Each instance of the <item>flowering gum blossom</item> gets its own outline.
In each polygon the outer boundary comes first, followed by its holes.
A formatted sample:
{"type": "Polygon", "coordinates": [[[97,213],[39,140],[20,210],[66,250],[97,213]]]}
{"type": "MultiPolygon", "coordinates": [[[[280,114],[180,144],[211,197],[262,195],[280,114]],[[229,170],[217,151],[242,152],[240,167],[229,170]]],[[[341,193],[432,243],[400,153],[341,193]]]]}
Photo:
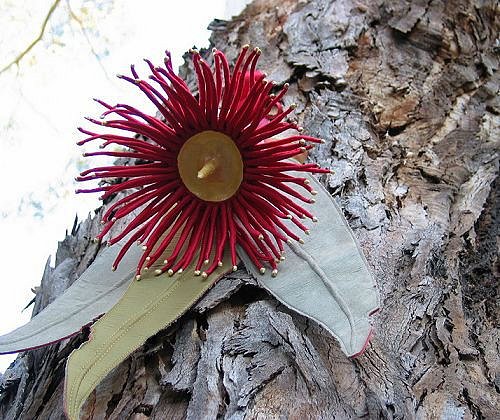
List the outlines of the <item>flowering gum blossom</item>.
{"type": "Polygon", "coordinates": [[[255,68],[261,51],[244,45],[232,70],[224,54],[214,48],[212,68],[194,49],[192,56],[197,82],[197,97],[192,93],[185,82],[173,70],[170,55],[167,51],[164,67],[158,67],[145,60],[150,70],[150,82],[140,78],[135,68],[131,66],[131,76],[118,76],[142,91],[159,111],[159,116],[153,116],[126,104],[110,105],[101,100],[97,100],[105,109],[101,120],[87,118],[94,125],[116,131],[103,133],[79,128],[87,137],[78,144],[99,140],[101,150],[85,154],[91,156],[103,155],[130,159],[130,164],[97,167],[83,172],[77,180],[114,179],[112,183],[104,182],[97,188],[77,190],[80,192],[101,192],[103,201],[120,192],[125,195],[108,207],[103,216],[103,228],[97,239],[108,238],[108,243],[113,244],[130,235],[113,264],[114,269],[131,246],[138,241],[145,251],[138,262],[136,274],[138,279],[142,270],[153,268],[156,274],[180,272],[190,264],[195,263],[195,274],[207,277],[220,264],[226,248],[236,270],[238,244],[262,274],[268,266],[276,275],[278,263],[283,259],[284,244],[291,240],[303,242],[296,232],[310,232],[301,220],[308,219],[315,221],[315,217],[298,203],[314,203],[314,192],[306,178],[296,176],[295,172],[330,173],[314,164],[298,164],[289,159],[310,149],[322,140],[301,134],[302,128],[286,119],[296,106],[283,109],[282,100],[288,88],[287,83],[277,92],[275,82],[265,80],[265,75],[255,68]],[[132,219],[117,235],[107,237],[114,223],[132,213],[132,219]],[[288,130],[296,130],[297,134],[279,139],[273,138],[288,130]],[[171,251],[165,255],[168,245],[171,251]]]}

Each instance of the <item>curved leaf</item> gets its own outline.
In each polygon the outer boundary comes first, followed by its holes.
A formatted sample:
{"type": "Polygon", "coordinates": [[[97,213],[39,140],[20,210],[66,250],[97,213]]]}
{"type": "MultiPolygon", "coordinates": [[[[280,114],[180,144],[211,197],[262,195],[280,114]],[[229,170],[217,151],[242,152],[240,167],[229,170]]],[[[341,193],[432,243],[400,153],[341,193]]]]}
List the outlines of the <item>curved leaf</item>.
{"type": "Polygon", "coordinates": [[[312,185],[317,192],[316,203],[311,210],[319,219],[312,228],[309,236],[304,237],[305,244],[301,245],[293,243],[289,245],[286,255],[286,260],[279,267],[279,273],[275,278],[267,271],[263,276],[257,271],[244,252],[240,250],[239,254],[246,267],[257,279],[259,283],[285,305],[293,310],[314,320],[328,330],[339,342],[343,352],[352,357],[361,354],[364,350],[370,337],[372,328],[368,316],[379,309],[379,299],[375,283],[368,269],[366,261],[348,224],[337,205],[328,192],[314,177],[307,175],[312,185]]]}
{"type": "Polygon", "coordinates": [[[102,252],[82,275],[61,295],[26,324],[11,332],[0,337],[0,354],[12,353],[40,347],[66,338],[80,331],[82,327],[91,323],[98,317],[107,311],[120,299],[134,275],[138,260],[142,252],[140,247],[132,247],[122,260],[115,272],[111,271],[112,264],[120,249],[120,245],[116,244],[102,252]]]}
{"type": "Polygon", "coordinates": [[[65,411],[70,419],[78,419],[81,408],[87,398],[100,381],[115,367],[153,335],[173,322],[185,312],[221,277],[232,269],[231,261],[226,256],[222,265],[207,279],[194,275],[194,265],[179,273],[170,278],[166,273],[157,277],[147,273],[140,282],[133,281],[119,302],[92,326],[90,339],[77,350],[71,353],[66,366],[65,395],[65,411]]]}

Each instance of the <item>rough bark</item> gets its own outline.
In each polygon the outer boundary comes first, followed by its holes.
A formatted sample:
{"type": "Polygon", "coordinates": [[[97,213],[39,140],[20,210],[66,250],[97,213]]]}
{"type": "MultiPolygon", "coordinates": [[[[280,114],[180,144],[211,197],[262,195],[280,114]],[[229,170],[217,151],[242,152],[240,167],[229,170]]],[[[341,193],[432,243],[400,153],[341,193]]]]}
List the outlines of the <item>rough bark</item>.
{"type": "MultiPolygon", "coordinates": [[[[498,151],[500,112],[498,93],[498,18],[495,1],[465,0],[445,1],[257,0],[232,22],[214,21],[212,43],[234,59],[240,46],[247,43],[263,49],[261,66],[275,81],[292,85],[286,101],[298,103],[296,116],[307,132],[327,140],[309,158],[337,171],[321,181],[339,201],[365,252],[378,283],[383,304],[375,320],[376,333],[364,356],[352,360],[345,357],[334,340],[320,327],[288,310],[265,293],[242,269],[219,283],[196,307],[169,328],[158,334],[107,376],[85,404],[84,419],[312,418],[359,418],[498,419],[500,385],[498,279],[498,151]]],[[[3,377],[0,400],[0,417],[8,419],[62,419],[62,397],[65,357],[87,337],[82,334],[59,344],[20,355],[3,377]]],[[[89,240],[99,228],[95,218],[76,226],[60,245],[54,268],[46,267],[34,312],[39,311],[91,263],[98,249],[89,240]]]]}

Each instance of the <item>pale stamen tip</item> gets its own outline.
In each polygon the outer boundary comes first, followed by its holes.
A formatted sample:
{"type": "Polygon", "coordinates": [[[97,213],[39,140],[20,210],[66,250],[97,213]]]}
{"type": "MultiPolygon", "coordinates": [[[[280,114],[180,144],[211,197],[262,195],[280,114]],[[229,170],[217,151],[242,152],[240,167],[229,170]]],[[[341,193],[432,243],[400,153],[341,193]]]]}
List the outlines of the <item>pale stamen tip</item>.
{"type": "Polygon", "coordinates": [[[310,230],[306,230],[303,232],[307,235],[310,235],[310,230]]]}
{"type": "Polygon", "coordinates": [[[174,272],[172,269],[169,269],[167,272],[169,276],[173,276],[174,272]]]}
{"type": "Polygon", "coordinates": [[[264,236],[261,234],[259,234],[258,237],[258,239],[262,241],[263,239],[264,241],[264,236]]]}
{"type": "Polygon", "coordinates": [[[261,267],[259,270],[260,274],[263,274],[261,275],[265,274],[266,270],[264,267],[261,267]]]}
{"type": "Polygon", "coordinates": [[[308,201],[312,204],[313,204],[317,201],[316,200],[312,198],[308,201]]]}
{"type": "Polygon", "coordinates": [[[311,182],[307,179],[305,179],[304,182],[305,185],[309,185],[310,183],[311,182]]]}
{"type": "Polygon", "coordinates": [[[194,273],[195,276],[200,276],[201,272],[200,270],[195,270],[194,273]]]}
{"type": "Polygon", "coordinates": [[[208,275],[206,272],[202,272],[201,277],[205,279],[209,276],[208,275]]]}
{"type": "Polygon", "coordinates": [[[181,267],[177,272],[177,274],[182,274],[183,273],[183,269],[181,267]]]}
{"type": "Polygon", "coordinates": [[[222,267],[223,263],[220,261],[216,264],[220,267],[222,267]]]}
{"type": "Polygon", "coordinates": [[[209,263],[209,260],[207,259],[202,262],[206,265],[209,263]]]}
{"type": "Polygon", "coordinates": [[[168,264],[168,260],[166,258],[163,262],[165,265],[168,264]]]}
{"type": "Polygon", "coordinates": [[[149,255],[147,258],[146,256],[146,261],[148,261],[148,263],[151,259],[151,258],[149,255]]]}
{"type": "Polygon", "coordinates": [[[116,266],[112,266],[111,269],[112,271],[116,271],[116,266]]]}
{"type": "Polygon", "coordinates": [[[318,222],[318,218],[314,216],[313,215],[312,221],[314,222],[318,222]]]}
{"type": "Polygon", "coordinates": [[[143,251],[146,251],[147,250],[147,246],[145,245],[143,245],[142,248],[143,251]]]}
{"type": "Polygon", "coordinates": [[[312,195],[316,195],[319,193],[315,190],[312,190],[311,193],[312,195]]]}
{"type": "Polygon", "coordinates": [[[141,275],[139,274],[135,276],[136,281],[140,281],[141,279],[141,275]]]}
{"type": "Polygon", "coordinates": [[[156,269],[154,273],[156,274],[154,275],[158,275],[157,276],[162,274],[162,270],[160,269],[156,269]]]}
{"type": "Polygon", "coordinates": [[[285,256],[281,256],[280,259],[280,261],[285,261],[286,259],[286,257],[285,256]]]}
{"type": "Polygon", "coordinates": [[[234,272],[238,270],[236,269],[238,269],[236,265],[235,264],[232,268],[233,273],[234,272]]]}
{"type": "Polygon", "coordinates": [[[300,244],[304,244],[305,243],[303,239],[301,238],[300,237],[298,241],[300,244]]]}
{"type": "Polygon", "coordinates": [[[278,270],[277,269],[273,269],[271,275],[273,276],[271,277],[276,277],[278,273],[278,270]]]}

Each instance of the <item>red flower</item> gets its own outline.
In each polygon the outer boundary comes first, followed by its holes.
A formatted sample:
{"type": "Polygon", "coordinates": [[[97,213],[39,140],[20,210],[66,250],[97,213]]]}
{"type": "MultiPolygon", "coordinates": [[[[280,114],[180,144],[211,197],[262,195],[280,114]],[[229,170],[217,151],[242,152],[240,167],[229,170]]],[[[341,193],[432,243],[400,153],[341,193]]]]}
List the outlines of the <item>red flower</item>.
{"type": "Polygon", "coordinates": [[[288,219],[307,235],[308,229],[299,219],[315,219],[312,214],[296,203],[297,199],[306,203],[315,202],[312,198],[306,197],[291,187],[296,185],[314,194],[307,179],[286,173],[292,171],[330,173],[314,164],[298,164],[287,160],[322,140],[300,134],[277,140],[271,138],[289,129],[301,131],[297,124],[284,120],[295,107],[282,108],[281,101],[287,90],[288,84],[276,95],[271,93],[276,83],[265,80],[265,75],[255,69],[261,51],[244,46],[232,71],[223,53],[214,49],[214,70],[201,58],[197,51],[193,51],[193,61],[198,83],[198,98],[193,95],[184,81],[174,73],[168,51],[164,67],[156,67],[147,60],[155,86],[141,79],[132,65],[132,77],[118,76],[138,87],[157,107],[163,118],[148,115],[124,103],[111,106],[97,99],[106,109],[102,117],[116,115],[115,119],[101,120],[87,119],[97,125],[139,134],[147,138],[114,134],[100,134],[80,128],[89,137],[79,142],[80,145],[96,139],[104,140],[101,149],[111,145],[123,146],[126,151],[102,151],[85,154],[89,156],[103,155],[137,159],[136,164],[93,168],[82,172],[79,181],[117,177],[119,182],[76,192],[104,192],[102,199],[126,190],[134,190],[109,207],[103,217],[104,228],[97,238],[103,239],[116,221],[137,210],[135,218],[116,236],[107,241],[112,244],[131,234],[114,262],[114,269],[133,243],[139,241],[145,251],[138,264],[136,275],[158,260],[170,243],[174,244],[173,250],[156,273],[167,272],[172,275],[196,261],[196,274],[209,275],[220,263],[227,244],[235,270],[237,262],[236,244],[242,248],[261,272],[269,265],[276,276],[278,262],[284,254],[284,243],[290,240],[302,241],[284,220],[288,219]]]}

